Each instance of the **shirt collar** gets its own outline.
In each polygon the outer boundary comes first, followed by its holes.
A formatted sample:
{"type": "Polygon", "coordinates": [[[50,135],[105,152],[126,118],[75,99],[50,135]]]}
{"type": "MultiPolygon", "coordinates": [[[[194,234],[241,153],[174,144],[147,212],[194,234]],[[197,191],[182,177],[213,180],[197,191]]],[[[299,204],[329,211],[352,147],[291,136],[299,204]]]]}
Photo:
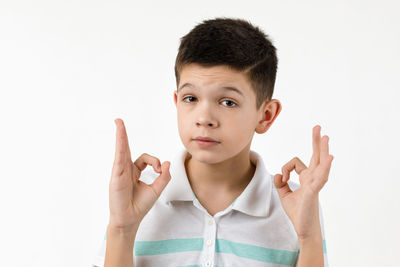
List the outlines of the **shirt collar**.
{"type": "MultiPolygon", "coordinates": [[[[261,156],[256,152],[250,149],[250,160],[256,165],[256,169],[252,179],[245,189],[233,203],[232,209],[245,213],[252,216],[267,217],[269,211],[272,192],[273,181],[271,175],[267,170],[261,156]]],[[[172,201],[194,201],[196,197],[192,190],[188,180],[184,163],[187,156],[187,150],[182,148],[175,155],[171,163],[170,169],[171,179],[164,190],[160,198],[167,204],[172,201]]]]}
{"type": "Polygon", "coordinates": [[[163,191],[160,198],[167,204],[172,201],[192,201],[196,199],[195,195],[192,190],[189,181],[187,177],[186,171],[184,163],[187,156],[187,150],[181,148],[174,156],[171,162],[170,169],[171,179],[163,191]]]}

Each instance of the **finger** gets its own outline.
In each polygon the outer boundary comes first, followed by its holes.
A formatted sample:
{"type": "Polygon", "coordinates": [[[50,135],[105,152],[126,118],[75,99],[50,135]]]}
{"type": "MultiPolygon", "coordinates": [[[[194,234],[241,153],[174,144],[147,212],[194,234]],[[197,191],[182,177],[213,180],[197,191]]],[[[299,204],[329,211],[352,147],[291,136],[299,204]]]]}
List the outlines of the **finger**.
{"type": "Polygon", "coordinates": [[[315,176],[318,179],[313,179],[312,184],[313,184],[313,188],[315,188],[315,191],[319,192],[321,190],[328,180],[329,174],[331,168],[331,164],[334,157],[332,156],[334,155],[329,155],[322,161],[321,162],[316,171],[315,176]]]}
{"type": "Polygon", "coordinates": [[[150,185],[156,193],[158,197],[159,197],[166,186],[169,182],[171,178],[170,172],[169,170],[170,166],[170,162],[166,161],[168,162],[164,162],[161,166],[161,172],[160,176],[156,178],[152,184],[150,185]]]}
{"type": "Polygon", "coordinates": [[[290,178],[290,173],[294,168],[296,172],[298,174],[299,174],[305,169],[307,168],[305,164],[297,157],[295,157],[287,163],[282,167],[283,182],[285,182],[289,180],[290,178]]]}
{"type": "Polygon", "coordinates": [[[128,139],[123,121],[119,119],[114,120],[114,121],[116,125],[116,146],[114,163],[114,167],[116,172],[120,173],[122,172],[125,165],[129,162],[130,162],[131,158],[128,139]]]}
{"type": "Polygon", "coordinates": [[[325,134],[322,138],[321,143],[320,158],[320,162],[326,161],[328,159],[329,153],[329,137],[326,135],[325,134]]]}
{"type": "Polygon", "coordinates": [[[280,174],[276,174],[274,177],[274,184],[280,197],[281,198],[282,198],[287,194],[292,192],[292,191],[289,186],[288,183],[282,181],[282,175],[280,174]]]}
{"type": "Polygon", "coordinates": [[[329,137],[325,135],[325,136],[322,137],[321,142],[321,150],[320,163],[318,167],[316,170],[315,177],[318,178],[313,180],[313,186],[314,190],[318,192],[321,190],[328,180],[332,159],[333,161],[333,155],[329,155],[329,137]]]}
{"type": "Polygon", "coordinates": [[[316,177],[320,177],[320,178],[322,185],[326,183],[330,171],[331,163],[333,159],[333,155],[329,155],[329,137],[325,135],[325,136],[322,137],[321,144],[321,148],[320,163],[317,169],[318,174],[316,174],[316,177]]]}
{"type": "Polygon", "coordinates": [[[147,166],[147,165],[151,165],[156,172],[161,172],[161,164],[159,159],[146,153],[143,153],[139,158],[138,157],[134,163],[134,164],[139,170],[140,172],[144,170],[147,166]]]}
{"type": "Polygon", "coordinates": [[[313,127],[312,139],[313,149],[313,154],[309,165],[310,169],[314,169],[317,165],[318,166],[320,158],[320,148],[321,138],[320,136],[321,126],[317,125],[313,127]]]}

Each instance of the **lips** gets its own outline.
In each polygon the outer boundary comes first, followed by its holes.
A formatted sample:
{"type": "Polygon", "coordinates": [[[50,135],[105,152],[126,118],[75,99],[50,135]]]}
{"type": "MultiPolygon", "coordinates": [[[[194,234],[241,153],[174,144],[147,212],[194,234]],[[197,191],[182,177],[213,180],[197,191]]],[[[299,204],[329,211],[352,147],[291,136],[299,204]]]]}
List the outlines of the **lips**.
{"type": "Polygon", "coordinates": [[[195,140],[204,141],[211,142],[215,142],[219,143],[218,141],[209,137],[205,137],[199,136],[195,138],[195,140]]]}

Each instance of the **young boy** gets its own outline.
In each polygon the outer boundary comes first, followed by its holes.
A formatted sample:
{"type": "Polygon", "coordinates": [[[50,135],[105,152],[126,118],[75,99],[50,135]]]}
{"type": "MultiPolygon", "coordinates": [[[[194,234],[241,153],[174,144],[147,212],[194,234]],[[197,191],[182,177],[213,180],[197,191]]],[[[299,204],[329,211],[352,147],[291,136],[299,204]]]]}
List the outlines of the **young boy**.
{"type": "Polygon", "coordinates": [[[312,136],[313,154],[308,168],[297,156],[282,167],[282,174],[273,175],[268,172],[260,155],[250,148],[254,133],[263,134],[268,130],[281,111],[281,102],[272,98],[277,68],[276,48],[262,31],[248,22],[240,19],[217,18],[204,21],[182,38],[175,66],[177,89],[174,93],[174,101],[177,108],[179,134],[185,148],[177,152],[172,161],[160,163],[159,159],[145,153],[132,162],[126,130],[122,119],[115,119],[117,129],[115,158],[109,188],[110,217],[105,239],[93,263],[95,266],[118,267],[201,266],[208,267],[255,266],[296,266],[301,267],[328,266],[325,244],[322,212],[318,198],[319,192],[327,181],[333,156],[328,153],[328,136],[320,136],[321,127],[317,125],[313,129],[312,136]],[[300,185],[289,180],[290,172],[295,169],[299,175],[300,185]],[[150,164],[154,170],[143,170],[150,164]]]}

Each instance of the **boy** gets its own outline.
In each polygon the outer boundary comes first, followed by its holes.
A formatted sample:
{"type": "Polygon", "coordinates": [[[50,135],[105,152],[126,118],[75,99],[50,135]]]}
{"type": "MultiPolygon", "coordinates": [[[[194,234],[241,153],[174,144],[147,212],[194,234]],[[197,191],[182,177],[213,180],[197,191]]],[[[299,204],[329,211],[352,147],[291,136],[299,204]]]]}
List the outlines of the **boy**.
{"type": "Polygon", "coordinates": [[[301,267],[328,266],[325,246],[322,212],[317,195],[327,181],[333,156],[328,153],[328,136],[320,137],[321,126],[314,126],[312,135],[313,153],[309,168],[296,157],[282,167],[282,174],[271,175],[266,169],[261,156],[250,148],[254,132],[261,134],[267,131],[281,111],[281,102],[272,98],[278,61],[275,48],[263,32],[246,21],[238,19],[217,18],[204,21],[182,38],[175,66],[177,89],[174,93],[174,101],[177,108],[179,134],[185,148],[178,152],[172,161],[160,163],[158,158],[144,153],[132,163],[126,130],[122,120],[115,119],[117,130],[115,158],[109,188],[110,218],[105,239],[94,262],[95,266],[115,267],[170,266],[256,266],[296,266],[301,267]],[[289,174],[294,168],[299,175],[300,185],[289,180],[289,174]],[[141,172],[150,164],[155,172],[148,170],[141,172]]]}

